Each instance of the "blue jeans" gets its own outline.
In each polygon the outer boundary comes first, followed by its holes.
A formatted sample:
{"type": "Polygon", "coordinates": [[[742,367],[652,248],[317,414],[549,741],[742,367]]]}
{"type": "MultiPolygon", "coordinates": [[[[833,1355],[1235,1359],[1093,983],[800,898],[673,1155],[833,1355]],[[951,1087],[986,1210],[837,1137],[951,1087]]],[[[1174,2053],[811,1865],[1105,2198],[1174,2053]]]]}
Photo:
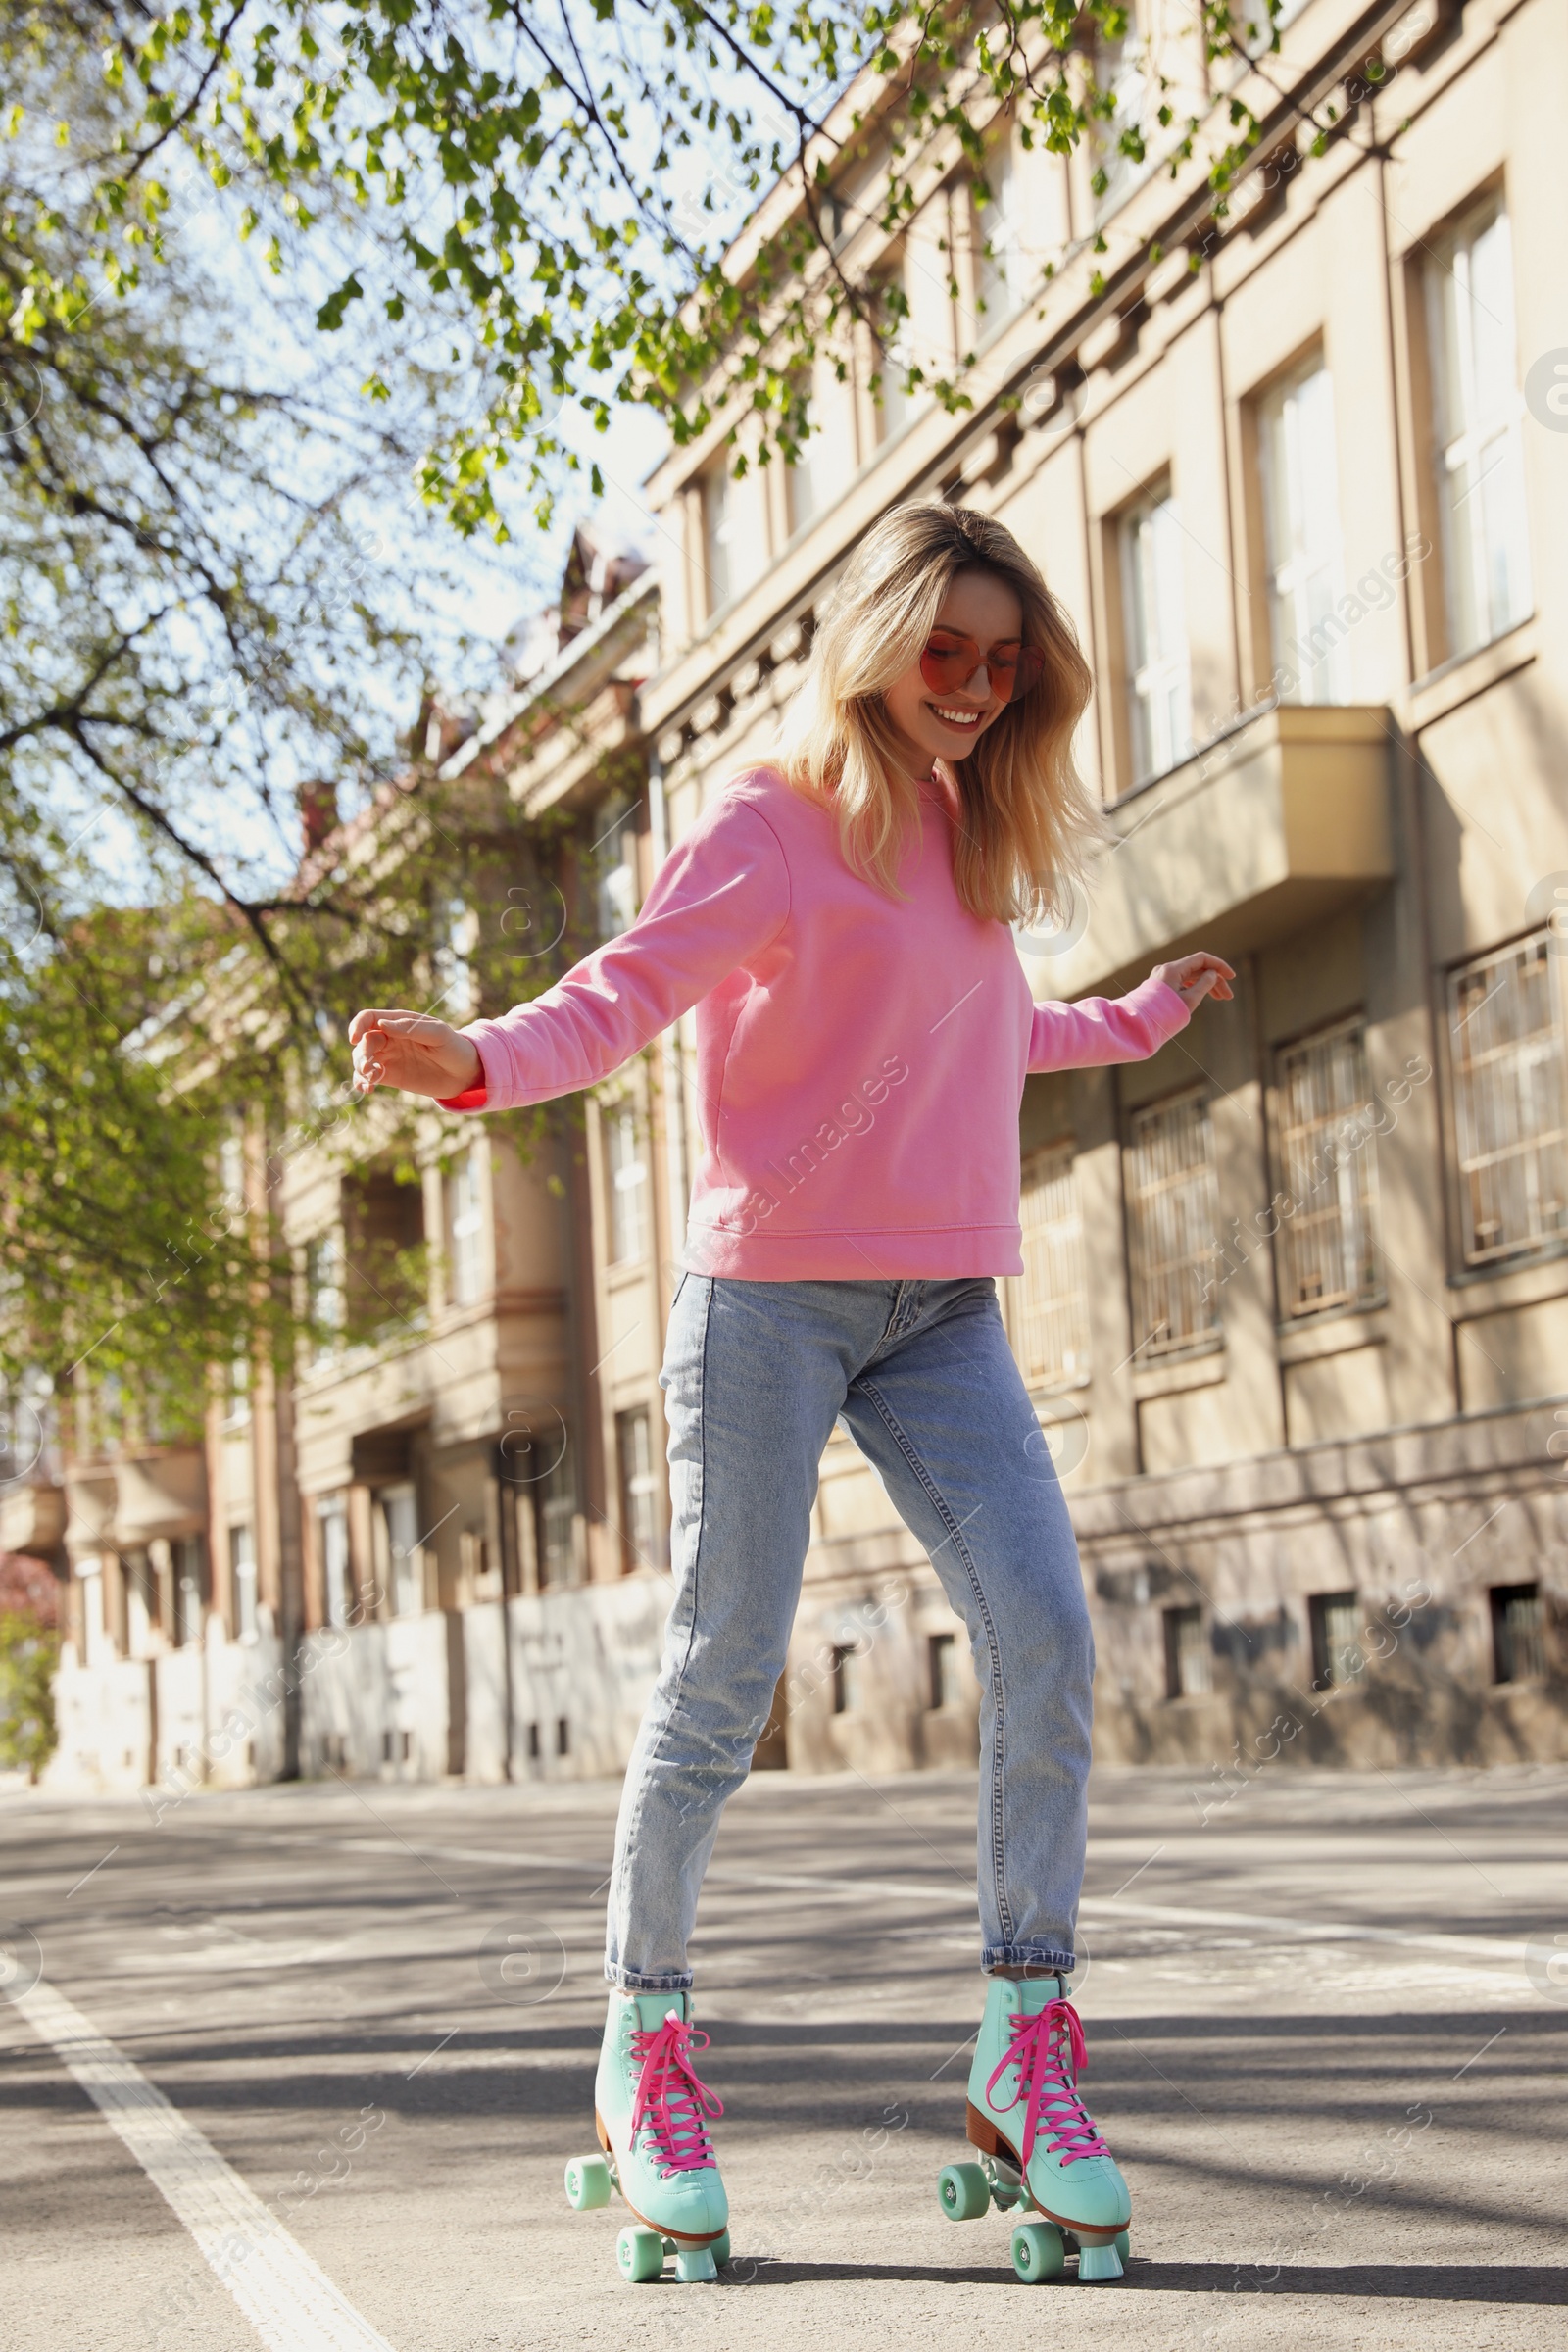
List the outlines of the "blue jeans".
{"type": "Polygon", "coordinates": [[[607,1941],[606,1977],[629,1991],[690,1987],[687,1944],[724,1801],[743,1781],[770,1710],[796,1612],[822,1452],[840,1415],[931,1561],[968,1635],[982,1694],[978,1874],[982,1969],[1010,1975],[1069,1969],[1085,1851],[1094,1649],[1074,1537],[1058,1482],[1003,1325],[993,1279],[757,1282],[685,1272],[675,1293],[661,1382],[668,1395],[674,1592],[660,1676],[630,1760],[619,1812],[607,1941]]]}

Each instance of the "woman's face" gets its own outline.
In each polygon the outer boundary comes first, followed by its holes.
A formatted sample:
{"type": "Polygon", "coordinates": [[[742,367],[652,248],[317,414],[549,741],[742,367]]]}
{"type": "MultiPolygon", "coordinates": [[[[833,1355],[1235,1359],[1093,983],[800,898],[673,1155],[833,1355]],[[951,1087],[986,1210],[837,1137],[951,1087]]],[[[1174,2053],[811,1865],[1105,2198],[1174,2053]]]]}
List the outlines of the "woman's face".
{"type": "MultiPolygon", "coordinates": [[[[964,759],[980,736],[1006,708],[1005,696],[998,697],[984,662],[960,689],[934,694],[916,662],[884,693],[885,708],[907,748],[911,774],[926,775],[937,758],[950,762],[964,759]]],[[[956,573],[944,598],[933,627],[973,639],[983,654],[995,645],[1018,642],[1022,631],[1022,608],[1015,590],[994,573],[976,569],[956,573]]]]}

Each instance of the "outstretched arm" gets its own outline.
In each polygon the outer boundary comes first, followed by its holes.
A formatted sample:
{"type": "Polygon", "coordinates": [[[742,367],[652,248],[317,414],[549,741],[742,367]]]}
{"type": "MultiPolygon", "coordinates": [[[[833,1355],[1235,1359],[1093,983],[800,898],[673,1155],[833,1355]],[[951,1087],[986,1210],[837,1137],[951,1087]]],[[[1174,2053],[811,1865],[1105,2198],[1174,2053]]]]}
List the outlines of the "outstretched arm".
{"type": "Polygon", "coordinates": [[[1113,1064],[1149,1058],[1186,1024],[1197,1004],[1211,992],[1219,1002],[1231,1000],[1234,970],[1219,957],[1201,952],[1155,968],[1152,976],[1123,998],[1090,998],[1071,1004],[1045,1003],[1034,1005],[1028,1069],[1039,1072],[1113,1064]]]}
{"type": "Polygon", "coordinates": [[[462,1030],[413,1012],[367,1010],[354,1016],[355,1087],[365,1094],[385,1083],[464,1108],[511,1108],[573,1092],[607,1077],[776,934],[790,909],[789,874],[776,835],[751,805],[722,795],[666,859],[636,921],[626,932],[595,951],[542,995],[496,1019],[478,1019],[462,1030]]]}

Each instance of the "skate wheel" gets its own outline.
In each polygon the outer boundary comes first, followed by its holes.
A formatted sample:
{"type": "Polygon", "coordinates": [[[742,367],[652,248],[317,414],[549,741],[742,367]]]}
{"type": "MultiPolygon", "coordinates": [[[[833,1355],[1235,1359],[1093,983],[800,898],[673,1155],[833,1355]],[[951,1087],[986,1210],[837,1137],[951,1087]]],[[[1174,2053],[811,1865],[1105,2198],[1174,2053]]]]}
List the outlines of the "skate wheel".
{"type": "Polygon", "coordinates": [[[1078,2269],[1079,2281],[1084,2283],[1108,2281],[1123,2277],[1123,2265],[1118,2244],[1113,2242],[1090,2246],[1080,2246],[1078,2269]]]}
{"type": "Polygon", "coordinates": [[[991,2194],[991,2184],[982,2167],[974,2163],[965,2162],[948,2165],[939,2176],[938,2190],[941,2205],[950,2220],[959,2222],[981,2217],[988,2211],[991,2194]]]}
{"type": "Polygon", "coordinates": [[[731,2262],[731,2248],[729,2232],[726,2229],[711,2245],[710,2250],[715,2266],[722,2269],[731,2262]]]}
{"type": "Polygon", "coordinates": [[[681,2248],[675,2256],[675,2273],[677,2280],[683,2283],[711,2282],[717,2278],[714,2251],[710,2245],[694,2248],[681,2248]]]}
{"type": "Polygon", "coordinates": [[[1028,2283],[1043,2283],[1062,2277],[1065,2249],[1061,2231],[1051,2222],[1018,2223],[1012,2230],[1011,2251],[1014,2270],[1019,2278],[1028,2283]]]}
{"type": "Polygon", "coordinates": [[[664,2245],[661,2233],[638,2225],[628,2225],[619,2231],[616,2247],[617,2265],[623,2277],[632,2283],[646,2282],[662,2275],[664,2258],[664,2245]]]}
{"type": "Polygon", "coordinates": [[[609,2204],[612,2192],[612,2180],[609,2164],[601,2154],[571,2159],[565,2167],[564,2185],[567,2202],[574,2211],[596,2210],[609,2204]]]}
{"type": "Polygon", "coordinates": [[[1130,2238],[1128,2230],[1123,2229],[1113,2242],[1124,2271],[1130,2260],[1130,2238]]]}

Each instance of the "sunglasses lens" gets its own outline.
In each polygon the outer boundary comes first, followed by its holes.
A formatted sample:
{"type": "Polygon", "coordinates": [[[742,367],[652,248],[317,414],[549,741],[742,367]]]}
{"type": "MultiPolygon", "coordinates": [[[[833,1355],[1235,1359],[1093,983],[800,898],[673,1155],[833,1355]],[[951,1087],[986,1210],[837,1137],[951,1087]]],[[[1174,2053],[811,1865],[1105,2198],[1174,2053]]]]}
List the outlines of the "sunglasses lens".
{"type": "Polygon", "coordinates": [[[1038,681],[1042,673],[1044,658],[1041,648],[1022,645],[1016,650],[1004,682],[1002,671],[997,672],[997,692],[1010,700],[1016,700],[1027,694],[1038,681]]]}
{"type": "Polygon", "coordinates": [[[930,640],[922,653],[919,664],[924,682],[935,691],[951,691],[962,687],[978,662],[978,649],[971,641],[938,634],[930,640]]]}

